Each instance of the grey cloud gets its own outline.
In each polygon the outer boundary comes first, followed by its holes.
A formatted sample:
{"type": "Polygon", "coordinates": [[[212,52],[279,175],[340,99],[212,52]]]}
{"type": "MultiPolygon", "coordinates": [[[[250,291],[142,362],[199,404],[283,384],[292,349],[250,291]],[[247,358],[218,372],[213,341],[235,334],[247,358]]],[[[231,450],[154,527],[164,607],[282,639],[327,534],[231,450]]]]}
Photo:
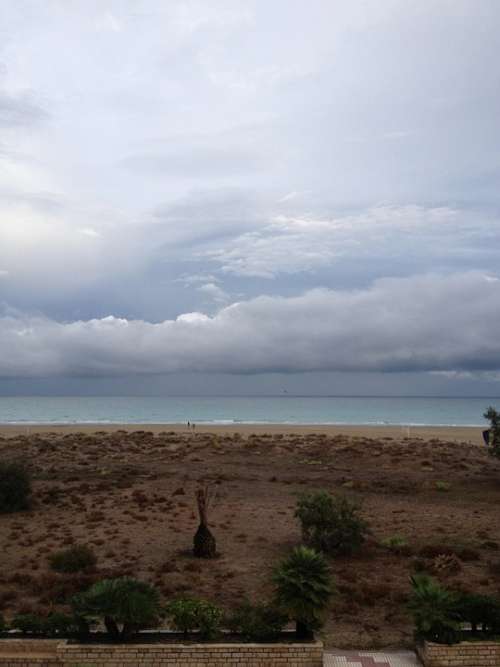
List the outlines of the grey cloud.
{"type": "Polygon", "coordinates": [[[352,291],[314,290],[293,298],[264,296],[230,305],[212,317],[199,313],[190,313],[157,324],[113,318],[61,323],[42,318],[6,314],[0,324],[0,346],[10,352],[0,359],[0,375],[4,377],[61,374],[108,375],[128,373],[152,373],[190,371],[242,373],[316,371],[498,371],[500,367],[500,280],[494,276],[468,273],[444,277],[433,275],[396,279],[382,279],[367,289],[352,291]]]}
{"type": "Polygon", "coordinates": [[[487,262],[487,247],[498,248],[500,244],[500,218],[484,212],[474,212],[443,207],[429,208],[418,206],[379,206],[366,210],[325,219],[314,217],[278,215],[269,224],[219,243],[215,249],[207,249],[203,255],[217,264],[223,273],[251,277],[273,278],[280,274],[291,274],[328,268],[340,260],[358,262],[372,261],[377,258],[394,264],[396,254],[425,270],[437,263],[441,266],[459,261],[463,263],[487,262]]]}
{"type": "Polygon", "coordinates": [[[153,220],[162,225],[171,240],[189,241],[194,244],[226,236],[232,236],[248,229],[254,228],[265,222],[267,214],[265,198],[261,194],[242,188],[227,188],[203,189],[194,189],[180,199],[158,207],[153,213],[153,220]]]}
{"type": "Polygon", "coordinates": [[[201,178],[205,180],[217,176],[224,176],[232,178],[236,175],[262,169],[266,163],[264,157],[241,148],[232,149],[226,146],[212,147],[191,147],[187,146],[179,150],[134,154],[123,159],[120,164],[131,169],[152,173],[173,178],[201,178]]]}
{"type": "Polygon", "coordinates": [[[0,91],[0,126],[5,127],[21,127],[34,125],[49,118],[49,114],[34,101],[31,95],[27,94],[10,95],[0,91]]]}

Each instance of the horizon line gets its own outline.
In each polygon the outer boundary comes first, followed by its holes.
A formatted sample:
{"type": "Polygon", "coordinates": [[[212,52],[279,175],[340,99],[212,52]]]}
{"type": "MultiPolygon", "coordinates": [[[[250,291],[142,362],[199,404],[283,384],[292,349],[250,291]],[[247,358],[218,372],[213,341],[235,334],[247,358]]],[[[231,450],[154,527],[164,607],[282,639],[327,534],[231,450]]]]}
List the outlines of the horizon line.
{"type": "Polygon", "coordinates": [[[435,394],[431,395],[423,394],[307,394],[293,394],[288,393],[270,394],[141,394],[68,394],[64,395],[58,394],[12,394],[6,395],[0,394],[0,399],[17,398],[112,398],[166,398],[276,398],[377,398],[392,399],[396,398],[407,399],[413,398],[432,399],[448,399],[452,400],[457,399],[500,399],[500,395],[443,395],[435,394]]]}

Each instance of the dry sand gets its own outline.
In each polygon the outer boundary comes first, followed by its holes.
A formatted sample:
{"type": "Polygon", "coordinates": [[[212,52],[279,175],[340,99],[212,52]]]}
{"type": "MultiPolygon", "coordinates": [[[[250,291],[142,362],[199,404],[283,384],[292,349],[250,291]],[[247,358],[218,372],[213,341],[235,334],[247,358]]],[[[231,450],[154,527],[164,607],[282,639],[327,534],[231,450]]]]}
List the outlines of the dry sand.
{"type": "MultiPolygon", "coordinates": [[[[353,437],[381,438],[390,437],[396,438],[409,437],[427,440],[435,439],[476,444],[483,444],[481,427],[418,426],[403,426],[320,425],[252,424],[209,425],[196,425],[195,432],[222,435],[230,435],[237,433],[246,437],[251,434],[273,434],[293,435],[324,434],[330,437],[345,435],[353,437]]],[[[9,437],[20,435],[43,433],[74,434],[79,433],[91,434],[97,432],[111,433],[120,430],[128,432],[142,430],[149,431],[157,434],[162,432],[189,433],[186,424],[83,424],[66,425],[0,425],[0,436],[9,437]]]]}

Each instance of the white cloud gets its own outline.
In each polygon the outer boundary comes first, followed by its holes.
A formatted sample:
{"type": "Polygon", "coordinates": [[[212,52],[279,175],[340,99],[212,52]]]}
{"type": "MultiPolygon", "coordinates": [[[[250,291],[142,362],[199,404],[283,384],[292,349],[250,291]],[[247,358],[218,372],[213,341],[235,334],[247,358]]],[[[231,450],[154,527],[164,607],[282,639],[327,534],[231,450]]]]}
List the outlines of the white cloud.
{"type": "Polygon", "coordinates": [[[173,282],[178,282],[183,284],[188,287],[202,283],[210,282],[215,283],[219,282],[218,278],[211,274],[204,274],[186,274],[179,277],[173,282]]]}
{"type": "Polygon", "coordinates": [[[224,304],[230,302],[230,297],[228,293],[224,291],[221,287],[211,281],[210,283],[206,283],[198,287],[198,291],[209,297],[213,301],[218,304],[224,304]]]}
{"type": "Polygon", "coordinates": [[[481,214],[476,214],[447,207],[431,207],[413,206],[378,206],[356,214],[327,218],[276,216],[270,224],[227,240],[222,246],[206,252],[205,256],[220,265],[220,269],[227,274],[273,278],[282,273],[287,274],[313,271],[327,267],[340,258],[351,258],[358,262],[370,258],[386,258],[390,261],[394,255],[420,257],[422,261],[431,256],[453,257],[453,253],[470,252],[478,245],[484,244],[484,233],[500,241],[500,220],[481,214]]]}
{"type": "Polygon", "coordinates": [[[86,236],[93,238],[101,238],[102,236],[98,231],[92,228],[82,228],[78,231],[80,231],[80,233],[86,236]]]}
{"type": "Polygon", "coordinates": [[[296,191],[291,191],[279,199],[278,198],[278,203],[283,203],[294,199],[300,194],[296,191]]]}
{"type": "Polygon", "coordinates": [[[42,317],[7,315],[0,320],[0,347],[10,353],[0,357],[0,376],[67,374],[91,374],[156,373],[188,370],[234,372],[334,370],[341,371],[498,371],[500,367],[500,283],[488,281],[478,272],[443,277],[432,275],[380,280],[367,289],[339,291],[318,289],[290,298],[264,296],[230,305],[211,317],[201,313],[186,313],[175,319],[156,323],[112,317],[67,323],[56,322],[42,317]]]}
{"type": "Polygon", "coordinates": [[[98,18],[96,22],[96,26],[97,30],[105,31],[118,32],[122,32],[122,24],[112,12],[108,11],[102,17],[98,18]]]}

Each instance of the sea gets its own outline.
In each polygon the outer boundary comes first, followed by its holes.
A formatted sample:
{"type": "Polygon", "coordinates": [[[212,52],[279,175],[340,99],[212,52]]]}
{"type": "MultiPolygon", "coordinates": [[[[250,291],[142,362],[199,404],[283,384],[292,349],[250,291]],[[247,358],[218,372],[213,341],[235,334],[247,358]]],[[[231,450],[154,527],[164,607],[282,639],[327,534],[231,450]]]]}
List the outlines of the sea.
{"type": "Polygon", "coordinates": [[[301,396],[282,395],[277,396],[145,397],[47,397],[0,397],[0,424],[179,424],[189,422],[197,424],[276,424],[405,425],[481,426],[485,424],[483,413],[491,405],[500,411],[500,397],[463,398],[451,397],[382,397],[301,396]]]}

